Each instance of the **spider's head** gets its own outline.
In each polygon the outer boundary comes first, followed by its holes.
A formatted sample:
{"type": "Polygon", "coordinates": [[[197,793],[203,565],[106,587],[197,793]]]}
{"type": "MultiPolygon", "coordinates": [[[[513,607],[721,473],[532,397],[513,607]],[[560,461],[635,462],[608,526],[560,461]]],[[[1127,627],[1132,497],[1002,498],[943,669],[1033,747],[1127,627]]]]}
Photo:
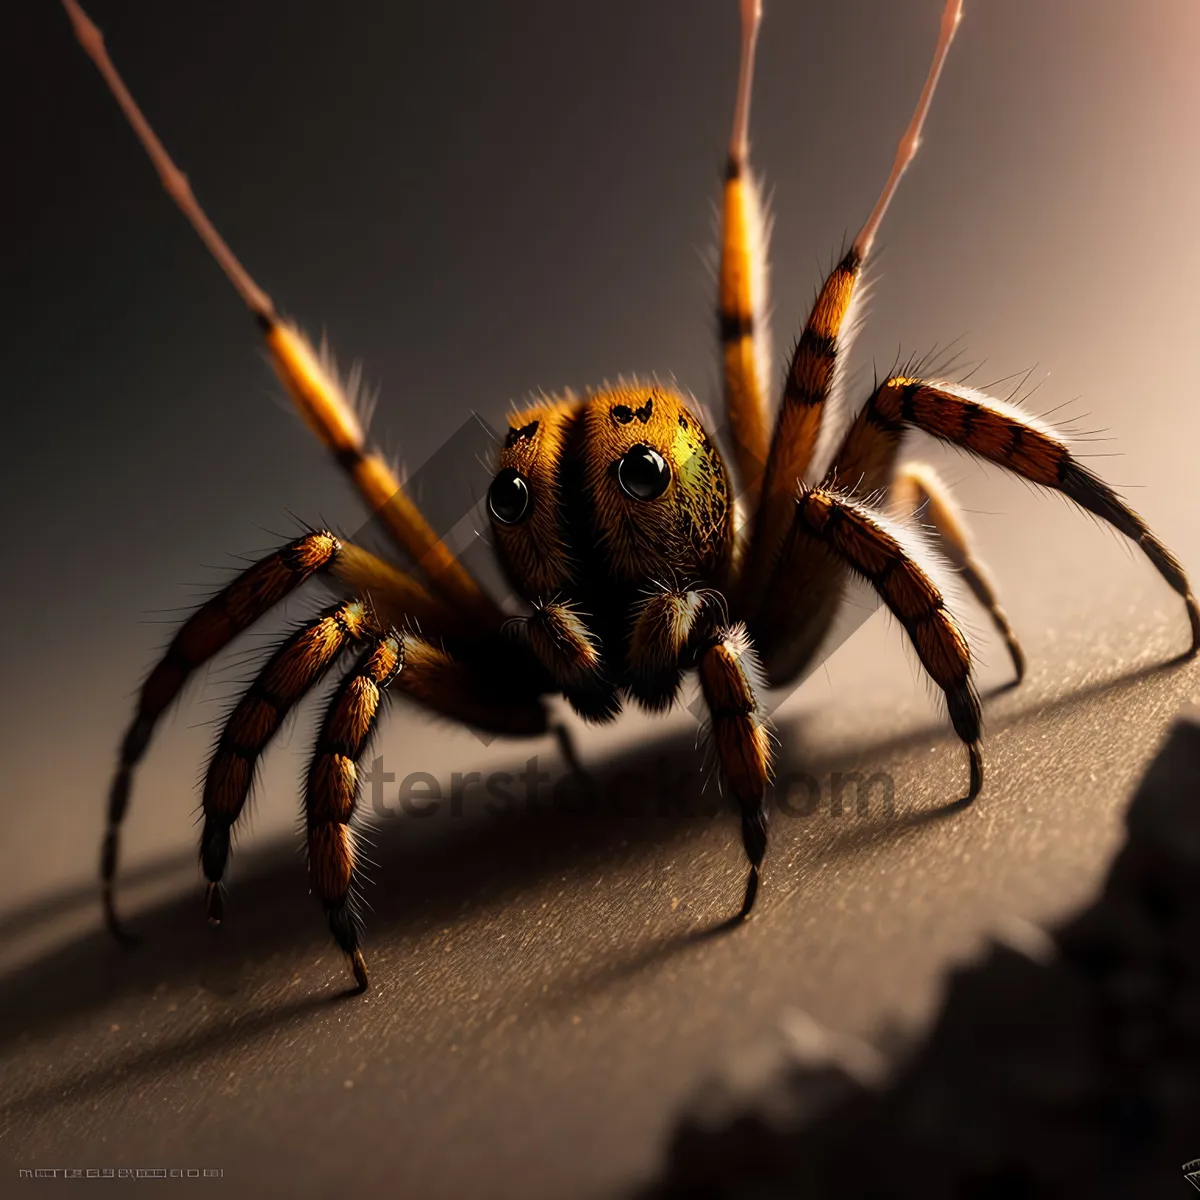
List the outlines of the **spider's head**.
{"type": "Polygon", "coordinates": [[[586,559],[588,572],[627,585],[677,580],[724,584],[733,548],[733,509],[727,475],[719,452],[680,394],[664,387],[633,385],[600,392],[583,401],[570,397],[513,415],[488,496],[488,507],[499,555],[511,578],[526,598],[539,599],[558,593],[570,595],[586,559]]]}

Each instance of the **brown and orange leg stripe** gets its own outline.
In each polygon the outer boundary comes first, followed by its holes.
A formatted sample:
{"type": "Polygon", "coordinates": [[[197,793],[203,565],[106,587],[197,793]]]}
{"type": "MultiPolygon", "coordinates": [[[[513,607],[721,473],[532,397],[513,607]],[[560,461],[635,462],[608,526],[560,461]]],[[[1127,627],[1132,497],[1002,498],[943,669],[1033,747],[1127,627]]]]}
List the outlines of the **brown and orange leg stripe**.
{"type": "Polygon", "coordinates": [[[749,120],[758,32],[761,20],[761,0],[742,0],[739,76],[724,186],[718,301],[718,319],[723,361],[726,403],[743,502],[751,513],[757,508],[768,447],[766,390],[772,382],[761,374],[770,369],[769,354],[763,344],[766,332],[755,328],[756,314],[764,314],[765,296],[755,294],[756,283],[765,287],[767,235],[757,183],[749,169],[749,120]]]}
{"type": "Polygon", "coordinates": [[[337,688],[325,715],[307,778],[305,796],[309,874],[313,889],[323,902],[335,942],[349,958],[360,991],[367,988],[368,976],[360,945],[362,928],[354,887],[356,860],[352,822],[360,790],[357,764],[371,740],[386,689],[403,667],[402,641],[394,631],[376,638],[337,688]]]}
{"type": "Polygon", "coordinates": [[[750,222],[757,219],[750,209],[760,202],[749,190],[757,187],[740,160],[730,157],[724,182],[723,227],[719,280],[718,330],[721,344],[728,415],[743,498],[751,511],[757,505],[768,448],[766,389],[771,381],[760,378],[757,340],[761,333],[755,327],[754,272],[766,270],[762,264],[754,264],[750,222]]]}
{"type": "Polygon", "coordinates": [[[890,497],[892,510],[903,518],[916,517],[932,527],[946,556],[957,569],[974,596],[987,611],[997,631],[1005,642],[1013,665],[1017,684],[1023,679],[1026,666],[1025,657],[1007,613],[1002,606],[989,570],[977,554],[966,522],[945,485],[931,467],[918,463],[908,463],[898,470],[891,484],[890,497]]]}
{"type": "Polygon", "coordinates": [[[318,353],[297,327],[280,318],[272,300],[251,277],[200,206],[188,182],[154,132],[108,56],[101,33],[74,0],[63,0],[81,45],[95,63],[157,171],[165,189],[229,279],[262,331],[273,365],[309,427],[351,477],[369,507],[429,575],[437,590],[480,620],[499,626],[500,612],[435,533],[379,455],[365,452],[364,432],[350,390],[342,386],[325,355],[318,353]]]}
{"type": "Polygon", "coordinates": [[[332,563],[342,548],[337,538],[325,530],[304,535],[251,566],[189,617],[173,638],[164,655],[151,672],[141,690],[135,714],[121,745],[118,767],[109,792],[107,828],[103,845],[101,870],[108,927],[119,937],[125,937],[115,913],[112,887],[117,865],[119,828],[128,806],[133,770],[144,754],[156,723],[178,695],[190,675],[318,571],[332,563]]]}
{"type": "Polygon", "coordinates": [[[216,746],[205,777],[202,806],[205,819],[200,850],[201,863],[209,883],[207,894],[208,915],[213,922],[221,919],[220,883],[228,861],[231,831],[251,790],[259,757],[296,703],[315,685],[348,645],[371,632],[371,617],[364,603],[353,599],[334,606],[298,629],[278,648],[228,718],[216,746]]]}
{"type": "Polygon", "coordinates": [[[812,462],[838,363],[839,343],[862,268],[862,260],[852,247],[826,279],[793,352],[769,454],[742,593],[749,604],[758,604],[792,520],[795,488],[812,462]]]}
{"type": "Polygon", "coordinates": [[[767,845],[768,815],[764,796],[772,767],[772,751],[768,728],[758,709],[750,664],[753,652],[744,626],[739,625],[719,630],[699,660],[699,678],[710,717],[712,736],[722,774],[739,805],[744,849],[750,866],[740,917],[747,916],[754,905],[759,885],[759,876],[767,845]]]}
{"type": "Polygon", "coordinates": [[[801,492],[795,507],[795,532],[822,541],[852,569],[868,580],[907,633],[925,670],[944,693],[954,730],[968,747],[970,770],[969,800],[975,798],[982,785],[982,762],[978,745],[981,729],[981,707],[972,676],[972,665],[968,644],[937,585],[894,536],[863,507],[822,489],[814,489],[801,492]]]}
{"type": "Polygon", "coordinates": [[[1109,485],[1074,458],[1065,444],[1051,431],[1016,410],[972,392],[961,394],[945,386],[917,379],[900,377],[887,380],[876,390],[864,412],[864,422],[874,426],[883,437],[899,440],[905,425],[912,425],[936,437],[961,447],[1032,482],[1060,492],[1135,542],[1174,591],[1184,598],[1192,633],[1191,655],[1200,650],[1200,610],[1182,566],[1137,513],[1120,498],[1109,485]]]}

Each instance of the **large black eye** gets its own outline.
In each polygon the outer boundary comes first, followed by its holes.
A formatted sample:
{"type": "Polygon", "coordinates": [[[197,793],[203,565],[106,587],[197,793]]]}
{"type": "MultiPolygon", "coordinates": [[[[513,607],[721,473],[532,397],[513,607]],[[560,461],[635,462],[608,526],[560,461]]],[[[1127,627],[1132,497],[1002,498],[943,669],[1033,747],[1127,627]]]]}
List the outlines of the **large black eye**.
{"type": "Polygon", "coordinates": [[[656,450],[642,443],[631,448],[618,462],[617,477],[621,488],[630,498],[641,501],[649,501],[661,496],[670,482],[670,470],[665,460],[656,450]]]}
{"type": "Polygon", "coordinates": [[[488,507],[491,514],[496,520],[504,524],[516,524],[526,516],[530,509],[532,497],[527,481],[520,473],[511,467],[501,470],[495,477],[488,491],[488,507]]]}

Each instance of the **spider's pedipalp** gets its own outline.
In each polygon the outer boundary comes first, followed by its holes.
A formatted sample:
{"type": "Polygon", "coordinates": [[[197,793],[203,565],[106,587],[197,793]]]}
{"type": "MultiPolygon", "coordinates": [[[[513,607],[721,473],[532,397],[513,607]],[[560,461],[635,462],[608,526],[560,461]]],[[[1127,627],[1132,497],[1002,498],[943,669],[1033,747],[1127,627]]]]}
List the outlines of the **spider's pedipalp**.
{"type": "Polygon", "coordinates": [[[375,631],[375,618],[369,607],[359,600],[348,600],[332,607],[297,629],[279,646],[227,718],[206,771],[202,803],[204,819],[200,853],[202,867],[208,882],[208,910],[211,921],[221,920],[219,886],[228,862],[231,832],[251,791],[259,758],[292,709],[324,675],[347,647],[375,631]]]}
{"type": "Polygon", "coordinates": [[[838,473],[847,478],[862,478],[866,487],[886,484],[907,427],[917,428],[1041,486],[1058,491],[1132,540],[1185,602],[1192,635],[1190,655],[1200,650],[1200,610],[1182,565],[1139,516],[1106,482],[1075,459],[1062,438],[1048,425],[1011,404],[957,383],[893,376],[879,386],[852,425],[834,464],[838,473]]]}
{"type": "Polygon", "coordinates": [[[625,677],[630,694],[648,712],[664,712],[670,707],[679,692],[689,646],[694,647],[706,632],[727,621],[727,609],[721,593],[711,589],[682,589],[664,588],[654,590],[636,607],[629,639],[625,677]]]}
{"type": "Polygon", "coordinates": [[[933,468],[923,463],[910,462],[902,465],[897,471],[890,489],[891,509],[899,517],[916,517],[926,522],[937,537],[942,551],[959,572],[972,593],[988,613],[1005,643],[1014,667],[1016,684],[1024,678],[1026,664],[1024,654],[1005,611],[1000,604],[990,573],[974,549],[966,522],[948,489],[933,468]]]}
{"type": "Polygon", "coordinates": [[[377,514],[394,538],[415,560],[441,594],[488,627],[498,627],[502,617],[495,604],[437,535],[380,454],[367,451],[363,429],[353,402],[334,371],[295,325],[280,318],[272,300],[255,282],[218,232],[139,108],[106,51],[102,35],[75,0],[62,0],[81,46],[93,60],[155,168],[164,187],[230,281],[260,326],[274,367],[307,425],[352,479],[373,516],[377,514]]]}
{"type": "Polygon", "coordinates": [[[101,872],[104,907],[109,928],[120,940],[128,940],[116,915],[113,889],[117,866],[120,826],[127,810],[134,768],[144,755],[156,723],[180,692],[190,675],[314,574],[335,560],[343,545],[328,531],[315,531],[297,539],[248,568],[189,617],[177,631],[167,649],[142,686],[134,718],[122,742],[117,769],[109,793],[107,827],[102,850],[101,872]]]}
{"type": "Polygon", "coordinates": [[[562,600],[546,603],[535,603],[530,617],[517,619],[509,625],[539,661],[578,714],[589,722],[604,723],[614,720],[620,711],[620,696],[606,672],[600,643],[576,605],[562,600]]]}

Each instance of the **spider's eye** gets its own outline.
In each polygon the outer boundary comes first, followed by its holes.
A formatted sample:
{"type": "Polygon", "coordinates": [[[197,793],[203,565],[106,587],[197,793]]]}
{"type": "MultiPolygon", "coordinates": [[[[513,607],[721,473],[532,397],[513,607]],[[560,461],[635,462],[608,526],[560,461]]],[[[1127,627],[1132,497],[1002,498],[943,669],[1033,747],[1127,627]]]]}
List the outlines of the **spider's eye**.
{"type": "Polygon", "coordinates": [[[670,482],[670,469],[661,455],[651,447],[640,444],[631,448],[619,461],[617,467],[617,476],[620,487],[630,498],[640,501],[650,501],[662,495],[670,482]]]}
{"type": "Polygon", "coordinates": [[[513,468],[509,467],[502,470],[496,475],[488,491],[488,507],[491,514],[499,523],[511,525],[520,522],[530,511],[532,496],[526,479],[513,468]]]}

